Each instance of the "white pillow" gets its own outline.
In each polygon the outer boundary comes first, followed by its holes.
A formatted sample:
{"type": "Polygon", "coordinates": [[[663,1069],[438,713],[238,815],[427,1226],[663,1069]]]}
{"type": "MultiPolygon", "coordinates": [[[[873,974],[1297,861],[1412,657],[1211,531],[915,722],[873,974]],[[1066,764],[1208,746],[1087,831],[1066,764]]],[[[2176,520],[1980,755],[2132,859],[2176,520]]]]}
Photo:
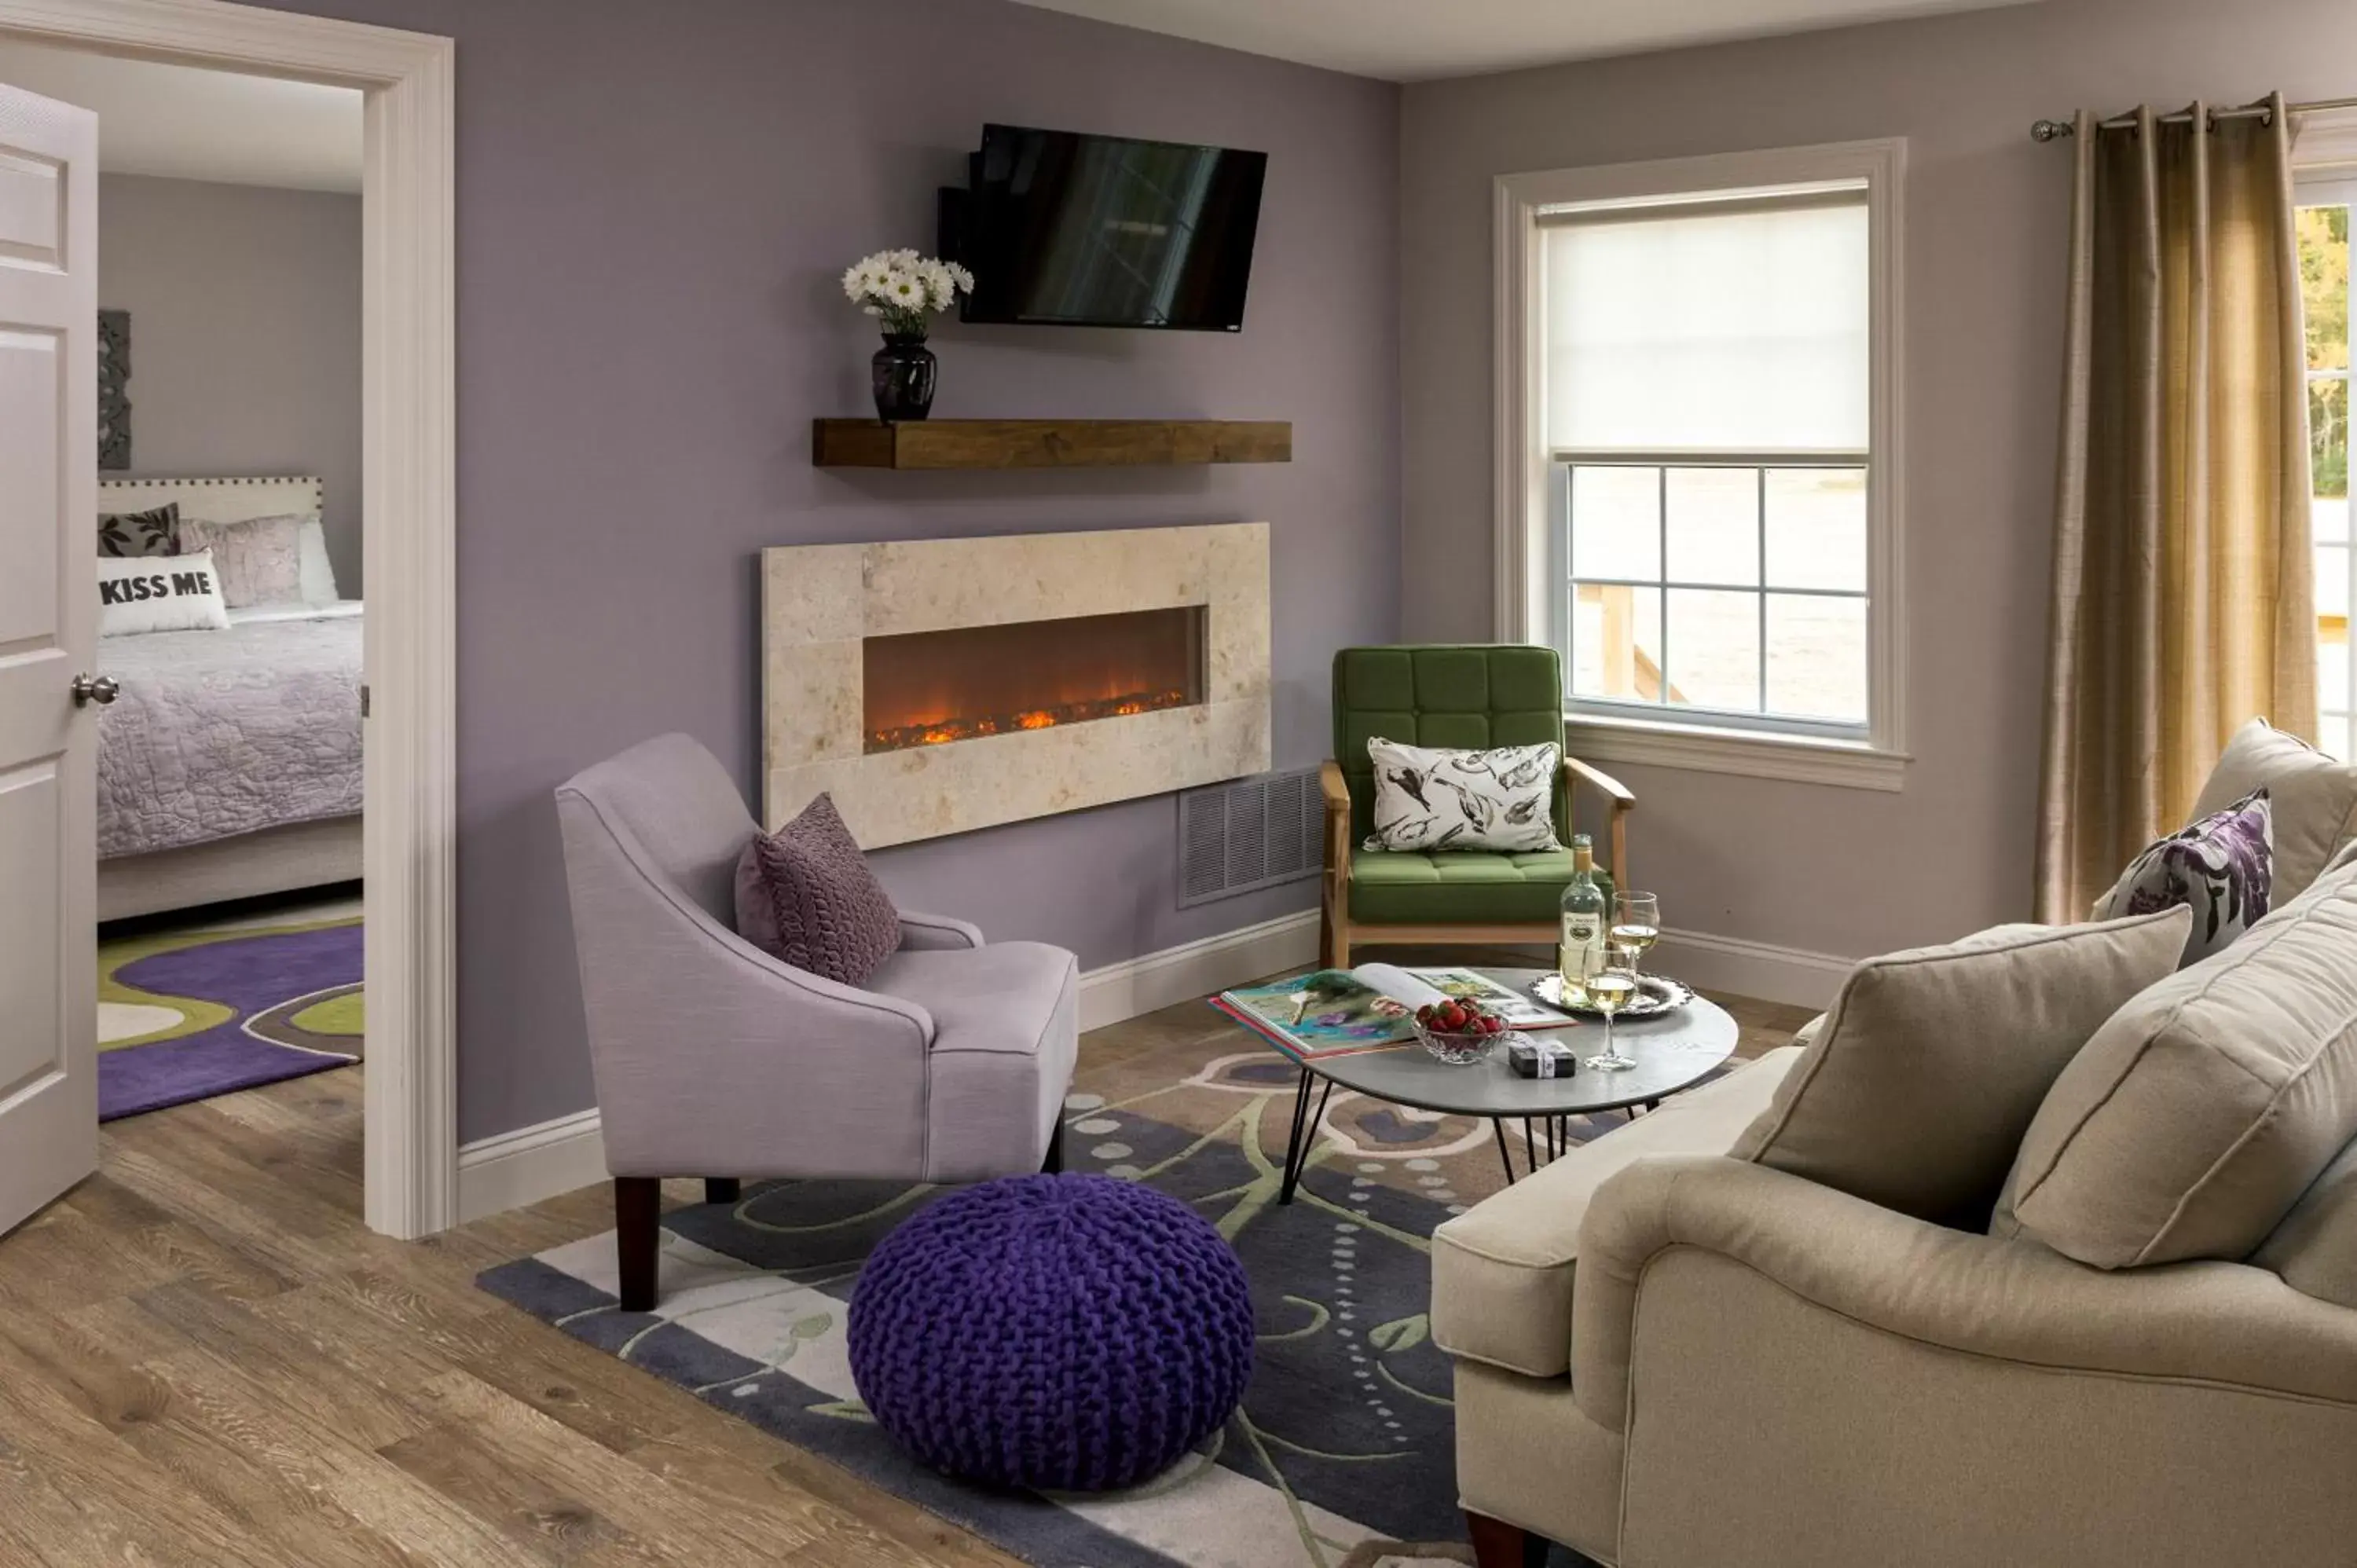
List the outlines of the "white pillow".
{"type": "Polygon", "coordinates": [[[304,603],[312,606],[332,605],[339,601],[339,596],[320,520],[314,515],[303,520],[298,535],[298,562],[301,596],[304,603]]]}
{"type": "Polygon", "coordinates": [[[1370,850],[1405,852],[1479,849],[1512,853],[1537,853],[1560,849],[1552,821],[1554,789],[1561,750],[1555,743],[1482,749],[1426,748],[1375,737],[1367,742],[1374,774],[1373,833],[1363,845],[1370,850]]]}
{"type": "Polygon", "coordinates": [[[97,561],[100,596],[99,632],[103,637],[190,629],[226,629],[230,623],[210,552],[169,557],[101,558],[97,561]]]}

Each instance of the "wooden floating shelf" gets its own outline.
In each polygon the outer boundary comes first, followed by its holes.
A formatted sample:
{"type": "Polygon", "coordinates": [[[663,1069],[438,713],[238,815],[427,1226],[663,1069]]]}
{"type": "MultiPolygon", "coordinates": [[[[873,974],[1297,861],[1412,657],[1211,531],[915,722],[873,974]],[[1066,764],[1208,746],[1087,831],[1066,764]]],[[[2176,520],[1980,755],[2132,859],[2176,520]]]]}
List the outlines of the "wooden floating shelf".
{"type": "Polygon", "coordinates": [[[1150,465],[1190,465],[1289,462],[1292,442],[1290,423],[1185,420],[938,420],[888,424],[874,419],[814,419],[812,453],[817,467],[902,469],[1001,469],[1150,465]]]}

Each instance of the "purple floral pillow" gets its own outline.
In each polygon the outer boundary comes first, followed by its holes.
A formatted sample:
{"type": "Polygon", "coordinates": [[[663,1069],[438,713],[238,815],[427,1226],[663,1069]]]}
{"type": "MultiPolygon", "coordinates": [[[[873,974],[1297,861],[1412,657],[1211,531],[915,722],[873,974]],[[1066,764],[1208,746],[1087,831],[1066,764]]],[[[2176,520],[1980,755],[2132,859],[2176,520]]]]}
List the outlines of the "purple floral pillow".
{"type": "Polygon", "coordinates": [[[901,943],[898,910],[867,865],[861,851],[827,794],[822,794],[775,834],[756,834],[740,855],[735,880],[738,935],[790,965],[848,985],[861,985],[901,943]]]}
{"type": "Polygon", "coordinates": [[[2262,789],[2148,847],[2131,865],[2093,911],[2097,920],[2157,912],[2179,905],[2190,906],[2194,917],[2179,968],[2188,967],[2222,950],[2269,912],[2273,880],[2272,821],[2267,789],[2262,789]]]}

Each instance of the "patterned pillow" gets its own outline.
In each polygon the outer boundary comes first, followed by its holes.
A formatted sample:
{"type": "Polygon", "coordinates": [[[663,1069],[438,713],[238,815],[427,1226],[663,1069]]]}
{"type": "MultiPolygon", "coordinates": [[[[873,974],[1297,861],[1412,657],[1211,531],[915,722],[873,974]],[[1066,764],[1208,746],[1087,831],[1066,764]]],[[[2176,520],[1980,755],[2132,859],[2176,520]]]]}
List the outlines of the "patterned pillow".
{"type": "Polygon", "coordinates": [[[823,793],[775,834],[756,834],[740,856],[735,879],[737,928],[741,937],[790,965],[848,985],[861,985],[901,943],[898,911],[866,864],[859,847],[827,795],[823,793]]]}
{"type": "Polygon", "coordinates": [[[2154,912],[2179,905],[2190,907],[2194,918],[2179,967],[2190,966],[2222,950],[2269,912],[2273,885],[2272,816],[2268,790],[2264,788],[2147,848],[2093,908],[2097,921],[2154,912]]]}
{"type": "Polygon", "coordinates": [[[1553,790],[1561,750],[1555,743],[1473,750],[1425,748],[1372,737],[1367,743],[1375,779],[1373,830],[1364,848],[1397,852],[1479,849],[1533,854],[1560,849],[1552,821],[1553,790]]]}
{"type": "Polygon", "coordinates": [[[157,507],[135,512],[101,514],[98,521],[98,554],[103,558],[140,558],[180,554],[178,507],[177,502],[168,502],[157,507]]]}
{"type": "Polygon", "coordinates": [[[184,518],[178,526],[183,551],[212,550],[226,605],[232,608],[256,605],[303,602],[301,532],[302,517],[290,515],[226,521],[184,518]]]}

